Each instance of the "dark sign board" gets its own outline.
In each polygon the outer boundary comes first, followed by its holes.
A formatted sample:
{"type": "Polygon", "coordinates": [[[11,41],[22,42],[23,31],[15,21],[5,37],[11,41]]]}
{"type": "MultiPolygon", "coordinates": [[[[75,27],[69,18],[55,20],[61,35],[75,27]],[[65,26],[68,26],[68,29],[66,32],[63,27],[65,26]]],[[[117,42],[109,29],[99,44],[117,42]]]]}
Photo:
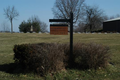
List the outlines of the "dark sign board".
{"type": "Polygon", "coordinates": [[[68,35],[68,25],[64,24],[50,24],[50,34],[53,35],[68,35]]]}

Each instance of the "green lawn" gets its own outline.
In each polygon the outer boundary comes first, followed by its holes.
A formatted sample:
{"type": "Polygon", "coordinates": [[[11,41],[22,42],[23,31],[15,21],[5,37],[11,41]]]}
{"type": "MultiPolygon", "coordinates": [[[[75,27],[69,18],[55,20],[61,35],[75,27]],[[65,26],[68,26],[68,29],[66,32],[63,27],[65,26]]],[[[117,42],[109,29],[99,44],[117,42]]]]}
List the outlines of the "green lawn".
{"type": "MultiPolygon", "coordinates": [[[[83,42],[87,43],[92,42],[97,42],[95,43],[106,45],[110,47],[110,52],[112,56],[111,57],[110,61],[113,65],[110,64],[107,69],[100,69],[96,71],[92,70],[84,70],[86,71],[78,70],[68,70],[64,72],[56,73],[54,77],[52,77],[49,75],[47,76],[47,80],[77,80],[78,77],[78,80],[120,80],[120,34],[74,34],[74,42],[83,42]]],[[[35,75],[31,73],[27,74],[17,73],[11,73],[8,71],[10,66],[12,66],[12,63],[14,63],[13,56],[13,48],[15,44],[20,44],[33,43],[50,42],[68,43],[69,43],[69,37],[71,35],[58,35],[42,34],[32,33],[34,34],[26,33],[12,33],[14,34],[8,33],[0,33],[0,80],[43,80],[45,79],[37,75],[35,75]]]]}

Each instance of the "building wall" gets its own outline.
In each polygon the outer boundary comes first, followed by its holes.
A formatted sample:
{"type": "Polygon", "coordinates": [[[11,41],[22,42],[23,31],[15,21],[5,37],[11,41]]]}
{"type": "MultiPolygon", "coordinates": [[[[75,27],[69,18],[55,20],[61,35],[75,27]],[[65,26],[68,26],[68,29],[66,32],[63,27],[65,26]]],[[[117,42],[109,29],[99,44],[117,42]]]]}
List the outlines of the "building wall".
{"type": "Polygon", "coordinates": [[[117,21],[113,21],[103,22],[103,31],[108,32],[120,32],[120,20],[115,20],[117,21]]]}

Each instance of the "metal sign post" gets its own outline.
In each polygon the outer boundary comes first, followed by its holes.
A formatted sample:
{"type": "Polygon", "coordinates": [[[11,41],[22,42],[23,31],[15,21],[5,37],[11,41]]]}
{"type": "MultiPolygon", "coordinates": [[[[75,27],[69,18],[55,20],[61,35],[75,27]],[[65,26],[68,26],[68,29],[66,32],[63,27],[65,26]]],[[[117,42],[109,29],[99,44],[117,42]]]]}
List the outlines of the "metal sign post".
{"type": "MultiPolygon", "coordinates": [[[[73,13],[71,13],[70,22],[70,51],[71,63],[73,60],[73,13]]],[[[72,67],[72,64],[71,65],[72,67]]]]}
{"type": "Polygon", "coordinates": [[[71,11],[70,15],[70,19],[49,19],[49,22],[69,22],[70,24],[70,56],[72,62],[73,57],[72,59],[73,55],[73,13],[71,11]]]}

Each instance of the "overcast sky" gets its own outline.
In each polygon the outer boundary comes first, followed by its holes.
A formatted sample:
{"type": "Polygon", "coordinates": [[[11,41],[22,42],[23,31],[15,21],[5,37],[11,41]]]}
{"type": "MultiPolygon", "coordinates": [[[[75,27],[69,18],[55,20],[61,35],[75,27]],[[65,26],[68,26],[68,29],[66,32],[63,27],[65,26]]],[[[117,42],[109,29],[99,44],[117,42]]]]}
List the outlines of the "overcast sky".
{"type": "MultiPolygon", "coordinates": [[[[18,28],[20,24],[23,20],[27,21],[29,17],[30,18],[32,16],[37,15],[41,21],[45,22],[45,24],[46,22],[49,28],[49,19],[52,19],[53,18],[52,7],[54,6],[55,0],[0,0],[0,31],[2,30],[1,26],[3,22],[7,22],[5,23],[9,25],[10,28],[10,22],[9,20],[5,18],[3,9],[9,6],[15,6],[16,9],[19,13],[19,17],[17,17],[17,20],[13,20],[13,23],[14,31],[16,31],[16,32],[20,30],[18,28]]],[[[97,5],[99,8],[104,10],[105,14],[109,16],[113,16],[117,14],[120,14],[120,0],[86,0],[85,3],[91,6],[93,5],[97,5]]]]}

